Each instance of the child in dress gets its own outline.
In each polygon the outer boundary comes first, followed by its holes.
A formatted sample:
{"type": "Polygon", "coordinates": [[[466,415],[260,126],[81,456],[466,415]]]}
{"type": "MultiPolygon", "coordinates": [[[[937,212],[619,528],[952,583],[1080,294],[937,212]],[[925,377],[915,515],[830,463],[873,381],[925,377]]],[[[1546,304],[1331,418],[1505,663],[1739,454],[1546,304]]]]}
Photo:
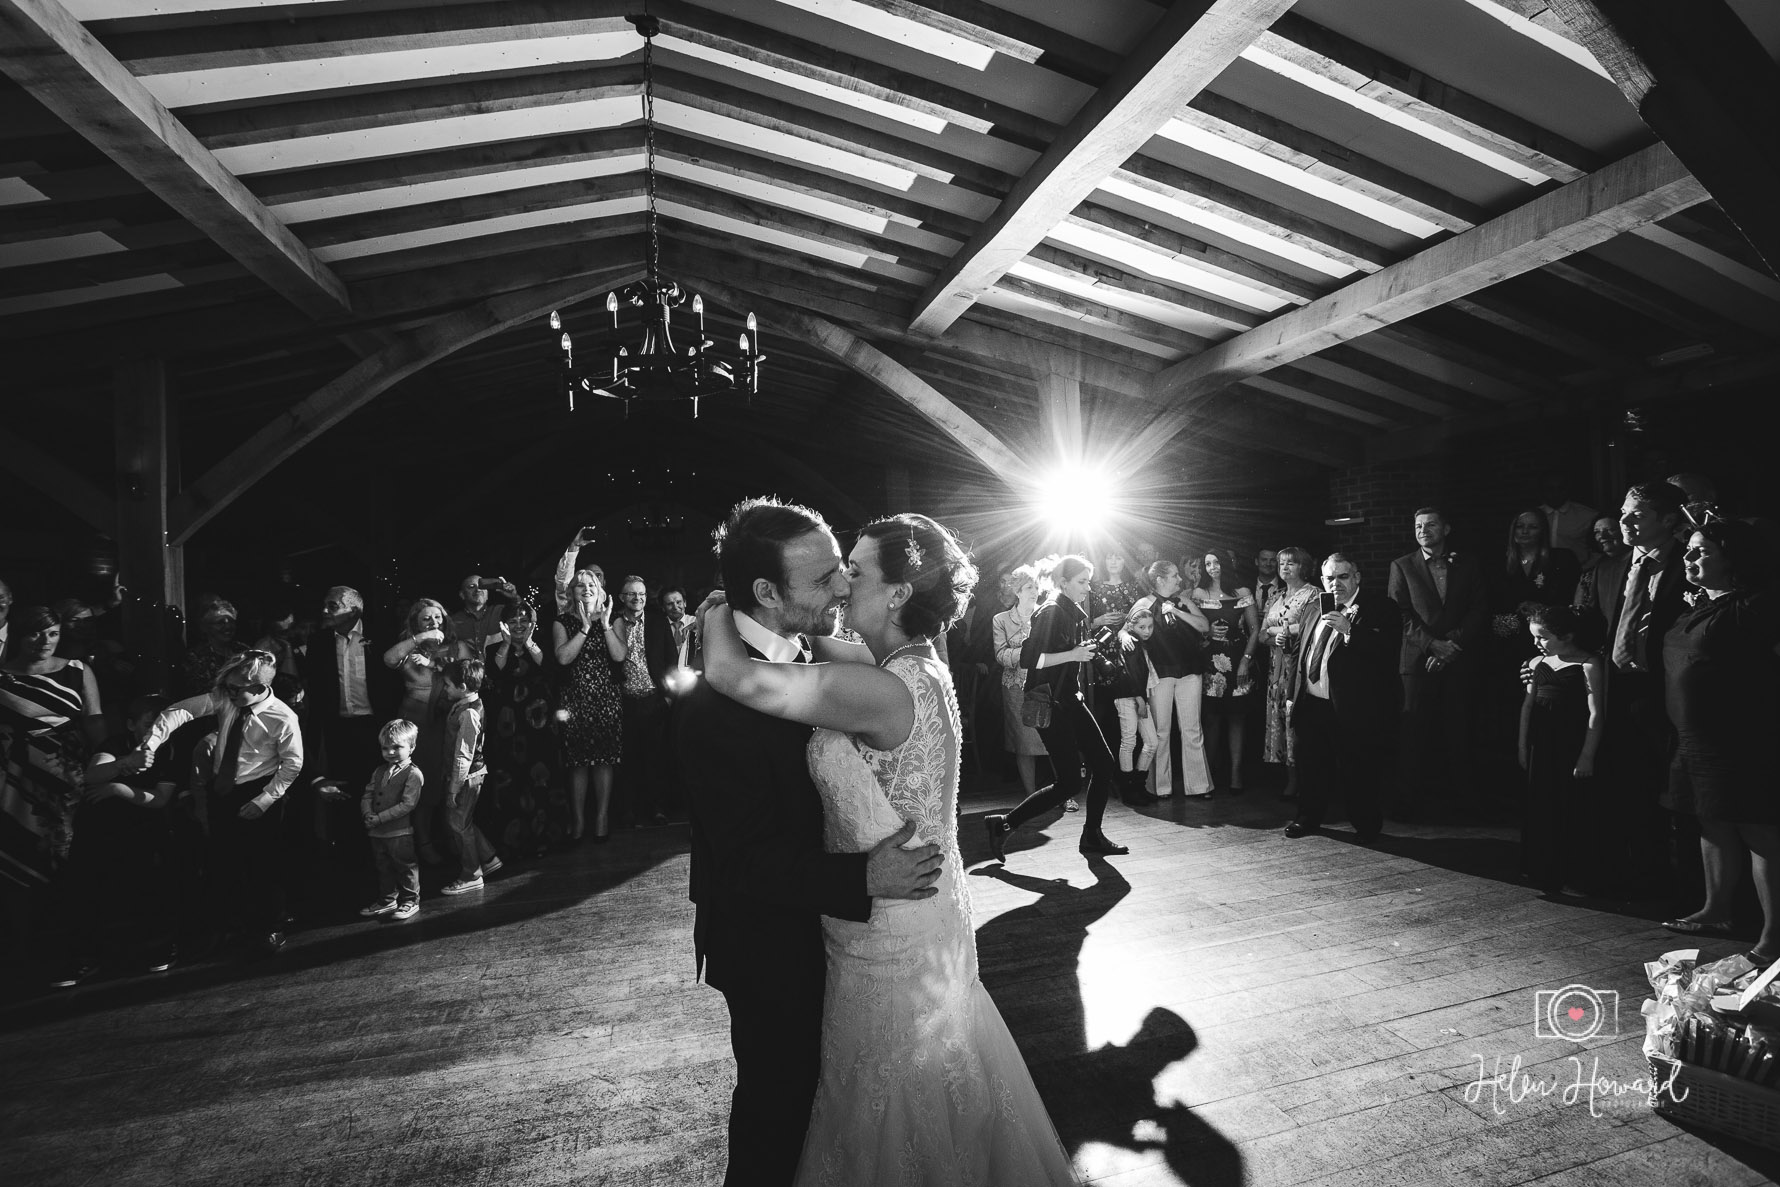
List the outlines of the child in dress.
{"type": "Polygon", "coordinates": [[[378,734],[384,762],[372,775],[361,803],[361,813],[369,835],[379,879],[380,898],[360,911],[365,917],[386,917],[387,921],[406,921],[418,913],[419,879],[412,814],[421,797],[425,780],[411,759],[420,730],[413,722],[400,718],[387,723],[378,734]]]}
{"type": "Polygon", "coordinates": [[[1114,705],[1120,725],[1120,742],[1117,754],[1123,789],[1123,798],[1126,803],[1148,802],[1157,798],[1146,790],[1147,776],[1157,748],[1158,735],[1150,714],[1149,694],[1156,681],[1143,645],[1154,633],[1154,617],[1146,603],[1129,611],[1122,633],[1136,641],[1136,646],[1118,651],[1117,657],[1122,669],[1112,685],[1114,705]]]}
{"type": "Polygon", "coordinates": [[[1538,607],[1528,616],[1528,629],[1539,656],[1522,669],[1526,692],[1520,715],[1519,759],[1527,778],[1522,835],[1522,862],[1525,873],[1547,894],[1562,893],[1566,879],[1580,881],[1574,874],[1583,855],[1581,845],[1596,757],[1604,729],[1602,658],[1577,642],[1578,614],[1568,606],[1538,607]]]}

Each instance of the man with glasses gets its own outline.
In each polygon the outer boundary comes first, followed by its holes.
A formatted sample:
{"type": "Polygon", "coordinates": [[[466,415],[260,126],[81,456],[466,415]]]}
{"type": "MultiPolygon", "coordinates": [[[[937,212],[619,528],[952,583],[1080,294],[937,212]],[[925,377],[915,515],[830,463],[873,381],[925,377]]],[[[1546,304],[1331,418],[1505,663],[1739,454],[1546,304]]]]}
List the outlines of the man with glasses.
{"type": "Polygon", "coordinates": [[[663,617],[646,614],[648,595],[643,577],[627,576],[619,586],[618,603],[620,617],[614,624],[624,637],[628,654],[622,666],[623,718],[622,761],[619,773],[636,826],[667,824],[662,794],[667,702],[664,689],[666,674],[673,666],[672,633],[663,617]]]}
{"type": "Polygon", "coordinates": [[[304,755],[297,714],[270,692],[277,659],[266,651],[250,650],[234,655],[219,669],[212,692],[171,704],[159,712],[137,750],[124,761],[140,771],[149,768],[159,747],[175,729],[203,715],[216,717],[218,738],[209,755],[210,777],[205,803],[212,868],[217,880],[213,899],[224,914],[223,923],[254,935],[261,951],[271,955],[283,949],[284,894],[281,831],[283,798],[302,770],[304,755]]]}

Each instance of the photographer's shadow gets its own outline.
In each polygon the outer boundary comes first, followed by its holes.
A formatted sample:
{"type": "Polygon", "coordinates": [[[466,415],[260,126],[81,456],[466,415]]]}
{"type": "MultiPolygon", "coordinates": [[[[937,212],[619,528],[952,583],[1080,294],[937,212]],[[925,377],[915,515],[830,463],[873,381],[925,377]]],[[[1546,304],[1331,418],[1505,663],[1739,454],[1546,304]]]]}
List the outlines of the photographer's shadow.
{"type": "Polygon", "coordinates": [[[1237,1187],[1243,1180],[1241,1155],[1231,1142],[1181,1104],[1157,1105],[1153,1081],[1165,1068],[1191,1054],[1198,1044],[1192,1028],[1172,1010],[1153,1008],[1129,1042],[1088,1049],[1086,1019],[1078,967],[1090,926],[1108,915],[1130,892],[1130,885],[1112,864],[1096,857],[1088,862],[1096,880],[1088,886],[1012,873],[1001,867],[977,872],[1037,894],[1036,900],[1002,914],[977,930],[982,976],[1023,1052],[1067,1151],[1075,1158],[1089,1142],[1139,1152],[1159,1150],[1180,1182],[1198,1187],[1237,1187]]]}

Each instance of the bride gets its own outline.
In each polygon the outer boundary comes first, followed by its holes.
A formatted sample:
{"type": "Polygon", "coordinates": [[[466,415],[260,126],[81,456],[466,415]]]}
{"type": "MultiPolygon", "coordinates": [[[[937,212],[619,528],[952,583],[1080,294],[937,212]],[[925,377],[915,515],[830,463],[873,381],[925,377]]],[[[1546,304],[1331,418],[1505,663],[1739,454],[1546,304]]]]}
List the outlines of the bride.
{"type": "Polygon", "coordinates": [[[1012,1037],[978,976],[974,932],[956,837],[960,723],[950,676],[932,643],[962,612],[977,575],[955,536],[926,516],[905,513],[864,527],[848,561],[847,625],[865,639],[865,647],[832,639],[812,640],[818,664],[776,663],[750,658],[724,606],[708,611],[705,648],[706,677],[716,691],[767,714],[818,726],[808,745],[808,764],[823,799],[827,850],[860,853],[911,821],[918,831],[910,846],[937,842],[945,859],[934,898],[877,901],[868,923],[822,918],[828,969],[822,1028],[821,1078],[796,1180],[798,1186],[900,1184],[1030,1187],[1076,1183],[1069,1161],[1012,1037]]]}

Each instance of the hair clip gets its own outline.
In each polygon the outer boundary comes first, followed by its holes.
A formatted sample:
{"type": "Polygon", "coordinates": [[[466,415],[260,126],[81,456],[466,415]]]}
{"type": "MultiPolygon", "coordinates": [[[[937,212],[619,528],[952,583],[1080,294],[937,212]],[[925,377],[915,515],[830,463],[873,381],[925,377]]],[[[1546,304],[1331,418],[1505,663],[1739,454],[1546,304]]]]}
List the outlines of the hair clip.
{"type": "Polygon", "coordinates": [[[925,551],[916,541],[912,526],[909,531],[909,537],[905,544],[904,553],[911,572],[918,572],[922,567],[926,555],[925,551]]]}

